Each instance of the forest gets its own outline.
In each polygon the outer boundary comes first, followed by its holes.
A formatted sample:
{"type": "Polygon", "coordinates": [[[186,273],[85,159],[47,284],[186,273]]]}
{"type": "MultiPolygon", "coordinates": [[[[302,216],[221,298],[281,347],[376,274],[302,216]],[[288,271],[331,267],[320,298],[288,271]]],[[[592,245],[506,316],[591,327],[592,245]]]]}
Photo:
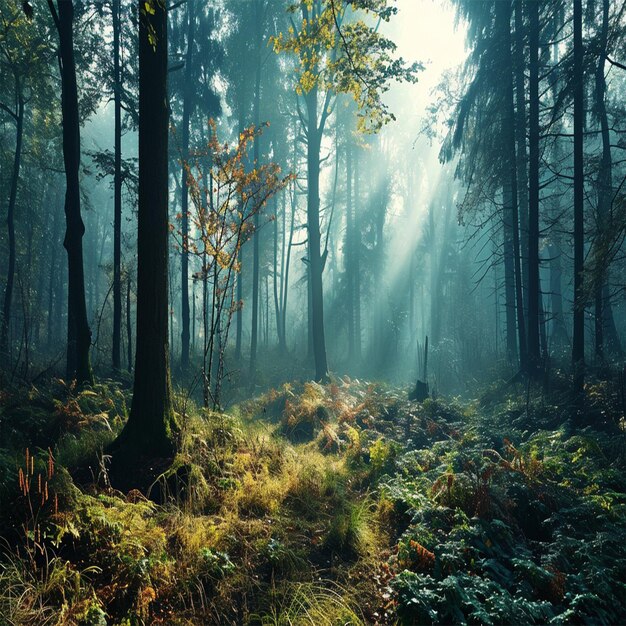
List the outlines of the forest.
{"type": "Polygon", "coordinates": [[[0,626],[255,626],[624,624],[626,616],[626,0],[0,0],[0,626]]]}

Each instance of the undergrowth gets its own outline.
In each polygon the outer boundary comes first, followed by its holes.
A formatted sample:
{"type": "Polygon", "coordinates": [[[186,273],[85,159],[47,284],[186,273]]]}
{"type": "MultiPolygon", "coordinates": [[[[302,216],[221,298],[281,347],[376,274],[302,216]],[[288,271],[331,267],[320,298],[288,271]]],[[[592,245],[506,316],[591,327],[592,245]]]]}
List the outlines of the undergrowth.
{"type": "Polygon", "coordinates": [[[145,491],[118,492],[109,485],[106,447],[123,425],[129,398],[112,381],[80,392],[58,380],[41,389],[17,389],[1,397],[0,528],[3,539],[0,561],[0,623],[97,625],[184,624],[470,624],[619,623],[626,615],[626,539],[623,417],[607,385],[588,388],[589,415],[599,415],[597,428],[572,424],[562,403],[537,390],[517,396],[500,390],[473,401],[430,399],[421,404],[406,401],[406,391],[345,379],[323,386],[312,383],[284,385],[225,413],[205,412],[186,403],[183,434],[175,461],[145,491]]]}

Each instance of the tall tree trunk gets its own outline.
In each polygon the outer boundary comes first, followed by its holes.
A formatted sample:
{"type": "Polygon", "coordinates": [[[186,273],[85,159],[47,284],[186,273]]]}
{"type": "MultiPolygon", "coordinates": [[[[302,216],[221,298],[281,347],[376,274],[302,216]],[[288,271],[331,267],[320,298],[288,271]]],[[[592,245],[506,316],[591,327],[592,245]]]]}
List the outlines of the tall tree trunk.
{"type": "Polygon", "coordinates": [[[517,259],[516,263],[516,295],[519,287],[521,296],[517,306],[517,322],[519,341],[520,368],[526,371],[528,359],[527,355],[528,351],[526,336],[526,307],[528,283],[528,154],[526,148],[526,102],[525,71],[526,65],[524,53],[524,40],[525,36],[524,19],[522,8],[522,0],[516,0],[515,7],[515,125],[517,196],[514,237],[519,241],[515,254],[522,255],[519,260],[520,272],[517,271],[517,259]]]}
{"type": "Polygon", "coordinates": [[[583,391],[584,383],[584,304],[583,281],[584,247],[584,196],[583,143],[584,111],[584,91],[582,25],[582,0],[573,0],[574,4],[573,26],[574,30],[574,185],[574,300],[572,361],[574,376],[574,391],[580,395],[583,391]]]}
{"type": "Polygon", "coordinates": [[[54,321],[61,317],[61,309],[60,302],[55,297],[55,281],[61,273],[61,268],[57,268],[57,254],[61,225],[60,212],[58,204],[60,194],[57,187],[52,207],[52,211],[54,215],[52,223],[52,236],[50,244],[50,253],[49,266],[50,270],[49,277],[48,300],[47,313],[48,311],[47,324],[47,347],[49,351],[52,347],[54,336],[54,321]]]}
{"type": "Polygon", "coordinates": [[[126,323],[127,345],[127,371],[132,372],[132,346],[133,342],[131,314],[131,279],[129,274],[127,277],[126,306],[126,323]]]}
{"type": "MultiPolygon", "coordinates": [[[[58,11],[57,24],[60,45],[59,54],[61,69],[62,97],[63,148],[66,182],[65,210],[66,220],[66,229],[64,241],[68,262],[68,324],[67,375],[68,379],[75,379],[79,385],[93,382],[89,353],[91,337],[86,308],[82,241],[85,229],[81,214],[79,177],[80,159],[80,130],[77,87],[73,43],[74,2],[70,0],[57,2],[58,11]]],[[[53,2],[49,0],[49,4],[55,16],[53,2]]]]}
{"type": "MultiPolygon", "coordinates": [[[[236,293],[237,302],[236,319],[236,339],[235,358],[238,362],[241,360],[242,352],[243,313],[243,274],[242,270],[243,264],[242,245],[238,250],[238,267],[236,293]]],[[[243,103],[239,103],[239,116],[238,133],[240,137],[244,130],[244,112],[243,103]]],[[[241,203],[243,207],[243,201],[241,203]]]]}
{"type": "Polygon", "coordinates": [[[128,422],[113,446],[114,450],[123,449],[127,460],[132,462],[132,456],[168,456],[173,453],[176,424],[171,404],[168,334],[168,167],[167,14],[164,4],[159,0],[149,0],[149,7],[144,0],[139,0],[139,200],[138,207],[136,361],[132,405],[128,422]]]}
{"type": "Polygon", "coordinates": [[[8,335],[12,304],[12,300],[15,270],[16,252],[15,227],[14,221],[15,209],[21,162],[24,112],[24,102],[20,79],[15,77],[15,87],[17,99],[17,110],[15,114],[16,130],[16,144],[7,213],[7,225],[9,254],[7,268],[7,276],[4,296],[3,311],[0,334],[0,354],[9,354],[9,344],[8,335]]]}
{"type": "Polygon", "coordinates": [[[318,90],[315,86],[306,96],[307,113],[308,117],[307,150],[307,222],[309,251],[312,343],[315,365],[315,381],[328,381],[328,374],[324,322],[323,287],[322,277],[323,269],[323,263],[320,246],[321,241],[320,228],[320,194],[319,190],[321,137],[324,129],[318,127],[318,90]]]}
{"type": "Polygon", "coordinates": [[[352,168],[353,145],[349,137],[346,149],[346,245],[345,249],[346,285],[346,301],[348,312],[347,316],[348,334],[348,360],[353,363],[355,352],[355,314],[354,291],[355,281],[354,274],[355,270],[354,265],[354,222],[353,199],[352,191],[353,187],[353,166],[352,168]]]}
{"type": "MultiPolygon", "coordinates": [[[[354,167],[354,202],[353,225],[353,234],[351,246],[352,250],[353,266],[353,292],[354,312],[355,316],[354,321],[354,337],[355,357],[359,362],[361,358],[361,293],[360,250],[361,246],[360,237],[359,203],[360,193],[359,178],[360,180],[359,153],[358,148],[355,152],[354,167]]],[[[382,268],[382,251],[383,247],[382,230],[383,223],[381,224],[377,243],[380,247],[381,255],[379,270],[382,268]]],[[[384,212],[381,207],[381,213],[384,217],[384,212]]]]}
{"type": "Polygon", "coordinates": [[[527,318],[528,326],[528,363],[530,372],[535,374],[540,364],[540,355],[539,302],[540,294],[539,271],[539,109],[539,3],[534,0],[527,3],[529,22],[529,53],[530,57],[529,68],[529,209],[528,232],[528,314],[527,318]]]}
{"type": "MultiPolygon", "coordinates": [[[[605,60],[607,53],[607,44],[609,25],[609,0],[602,0],[602,21],[600,33],[598,56],[595,74],[595,107],[601,130],[602,148],[597,180],[597,215],[598,241],[602,242],[611,228],[611,208],[613,188],[612,183],[612,160],[610,140],[610,132],[605,101],[606,95],[605,60]]],[[[616,329],[611,306],[608,279],[608,267],[604,267],[600,259],[600,266],[596,267],[595,310],[595,348],[596,356],[601,363],[605,358],[605,344],[611,355],[621,355],[622,351],[619,336],[616,329]]]]}
{"type": "MultiPolygon", "coordinates": [[[[502,125],[503,141],[502,164],[504,211],[504,239],[505,287],[507,330],[507,353],[510,360],[516,360],[519,351],[520,369],[526,369],[526,342],[520,249],[519,199],[521,195],[518,174],[521,168],[525,172],[525,137],[521,145],[524,155],[521,165],[517,155],[520,149],[519,141],[516,143],[516,132],[519,125],[515,115],[514,78],[520,70],[514,66],[512,53],[511,26],[511,6],[509,2],[496,2],[496,13],[501,44],[499,56],[504,61],[503,90],[503,112],[502,125]],[[515,333],[517,317],[517,343],[515,333]]],[[[524,99],[522,93],[522,120],[525,116],[523,105],[524,99]]],[[[516,31],[519,26],[516,21],[516,31]]]]}
{"type": "MultiPolygon", "coordinates": [[[[260,237],[260,218],[259,211],[256,211],[254,217],[253,252],[252,303],[251,330],[250,369],[250,382],[254,383],[257,352],[259,321],[258,317],[259,309],[259,291],[260,257],[259,241],[260,237]]],[[[255,78],[254,110],[253,114],[255,130],[259,130],[260,122],[261,59],[262,55],[261,46],[262,41],[261,0],[256,0],[255,4],[256,10],[256,31],[257,48],[255,78]]],[[[253,151],[255,168],[260,167],[260,138],[257,131],[254,137],[253,151]]]]}
{"type": "Polygon", "coordinates": [[[296,193],[295,182],[293,182],[294,188],[293,195],[290,201],[291,208],[290,213],[290,231],[287,247],[284,274],[284,288],[282,298],[282,308],[283,312],[282,319],[282,335],[285,341],[285,351],[287,351],[287,339],[286,326],[289,285],[289,277],[294,234],[295,232],[295,223],[296,193]]]}
{"type": "MultiPolygon", "coordinates": [[[[550,277],[551,325],[550,344],[560,351],[569,345],[569,338],[565,320],[562,289],[562,238],[559,228],[553,228],[550,234],[548,250],[550,277]]],[[[552,44],[552,64],[550,76],[553,102],[557,100],[560,87],[560,75],[558,67],[559,59],[559,47],[557,42],[552,44]]],[[[561,213],[561,184],[557,178],[552,192],[551,213],[551,220],[556,221],[561,213]]],[[[552,31],[550,37],[553,41],[557,41],[557,34],[562,27],[564,20],[564,6],[554,12],[552,22],[552,31]]],[[[556,137],[553,144],[553,163],[560,163],[562,158],[561,142],[560,138],[556,137]]],[[[556,129],[557,134],[562,132],[562,122],[558,122],[556,129]]]]}
{"type": "Polygon", "coordinates": [[[507,180],[503,189],[503,245],[505,290],[506,346],[507,362],[516,363],[518,358],[517,350],[516,312],[515,299],[515,265],[513,239],[513,230],[516,226],[513,222],[513,190],[510,180],[510,172],[507,172],[507,180]]]}
{"type": "Polygon", "coordinates": [[[120,0],[113,0],[112,5],[113,39],[114,73],[114,230],[113,277],[113,313],[112,364],[114,369],[119,370],[121,366],[121,353],[122,298],[121,287],[121,229],[122,207],[121,138],[122,127],[121,122],[121,69],[120,58],[121,4],[120,0]]]}
{"type": "Polygon", "coordinates": [[[182,218],[181,222],[182,234],[181,267],[181,323],[182,327],[181,336],[181,367],[184,371],[189,366],[190,344],[190,317],[189,294],[189,263],[188,240],[189,221],[188,210],[188,197],[187,162],[189,153],[190,131],[190,123],[192,104],[192,68],[196,18],[194,0],[187,0],[187,17],[188,21],[187,36],[187,47],[185,59],[185,82],[183,88],[182,148],[181,195],[181,210],[182,218]]]}

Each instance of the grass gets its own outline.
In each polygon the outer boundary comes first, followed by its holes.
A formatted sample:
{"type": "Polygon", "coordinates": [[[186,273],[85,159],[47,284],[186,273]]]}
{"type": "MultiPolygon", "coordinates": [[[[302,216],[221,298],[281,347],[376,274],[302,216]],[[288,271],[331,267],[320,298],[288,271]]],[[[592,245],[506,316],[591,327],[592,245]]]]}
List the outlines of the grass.
{"type": "MultiPolygon", "coordinates": [[[[17,468],[23,464],[25,434],[14,429],[10,448],[0,449],[0,531],[7,539],[0,561],[0,613],[8,624],[112,625],[169,624],[356,624],[583,621],[611,624],[625,608],[620,584],[626,578],[624,440],[621,422],[613,416],[601,430],[554,424],[554,413],[565,411],[537,393],[521,400],[490,392],[489,403],[431,400],[420,405],[406,401],[405,391],[338,379],[329,385],[287,385],[239,406],[230,414],[205,412],[186,402],[186,417],[179,454],[150,489],[158,504],[135,490],[125,495],[110,488],[103,448],[123,423],[127,399],[116,385],[79,394],[60,385],[3,398],[5,413],[20,402],[20,416],[28,413],[29,401],[36,408],[26,424],[36,438],[48,432],[55,466],[48,500],[33,507],[17,485],[17,468]],[[41,536],[20,531],[35,511],[41,536]],[[39,411],[50,406],[57,426],[50,432],[39,411]]],[[[592,389],[592,408],[600,415],[615,412],[610,388],[592,389]]],[[[30,475],[34,485],[45,466],[48,450],[34,450],[37,460],[30,475]]]]}

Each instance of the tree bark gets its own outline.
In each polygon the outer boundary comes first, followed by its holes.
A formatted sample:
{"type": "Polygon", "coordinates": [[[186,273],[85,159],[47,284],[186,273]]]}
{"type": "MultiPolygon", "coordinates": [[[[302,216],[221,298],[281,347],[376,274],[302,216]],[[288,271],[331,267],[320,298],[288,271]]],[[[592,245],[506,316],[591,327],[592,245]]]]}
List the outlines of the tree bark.
{"type": "Polygon", "coordinates": [[[132,372],[132,352],[133,354],[132,345],[133,341],[132,332],[131,309],[131,283],[130,274],[127,277],[126,306],[126,323],[127,345],[127,371],[132,372]]]}
{"type": "MultiPolygon", "coordinates": [[[[256,211],[254,216],[253,251],[252,302],[251,329],[250,366],[250,382],[254,383],[257,353],[259,322],[258,318],[259,306],[260,245],[260,218],[259,211],[256,211]]],[[[262,54],[261,50],[262,38],[262,11],[261,0],[256,0],[255,4],[256,12],[256,36],[257,48],[255,75],[255,90],[253,111],[255,131],[258,131],[260,124],[260,100],[261,78],[261,60],[262,54]]],[[[258,132],[254,135],[253,155],[255,168],[260,167],[260,138],[258,132]]]]}
{"type": "Polygon", "coordinates": [[[583,281],[584,247],[584,196],[583,143],[584,109],[584,94],[582,24],[582,0],[574,0],[574,15],[573,19],[574,37],[574,191],[574,297],[573,330],[572,363],[574,375],[574,391],[581,396],[584,386],[584,304],[583,281]]]}
{"type": "Polygon", "coordinates": [[[323,287],[322,276],[323,268],[320,247],[321,240],[320,231],[320,200],[319,189],[321,136],[323,132],[323,128],[318,127],[318,90],[315,86],[306,96],[306,101],[308,120],[307,143],[307,221],[309,252],[309,265],[311,308],[311,323],[312,343],[315,366],[315,381],[328,381],[328,374],[324,322],[323,287]]]}
{"type": "Polygon", "coordinates": [[[347,315],[348,335],[348,360],[353,364],[355,353],[355,314],[354,291],[355,284],[354,273],[354,233],[354,219],[352,185],[353,187],[353,147],[352,142],[349,137],[346,149],[346,238],[345,257],[346,279],[346,302],[348,311],[347,315]]]}
{"type": "Polygon", "coordinates": [[[523,371],[527,369],[527,340],[526,342],[528,267],[528,204],[529,200],[528,185],[528,161],[526,137],[525,62],[524,46],[525,32],[522,4],[523,0],[516,0],[514,20],[515,28],[515,118],[516,153],[517,170],[516,174],[517,182],[517,191],[516,216],[513,223],[518,225],[514,230],[514,237],[517,241],[515,254],[520,259],[516,259],[516,292],[521,291],[521,301],[517,306],[517,315],[520,367],[523,371]],[[520,271],[517,270],[518,263],[520,271]]]}
{"type": "Polygon", "coordinates": [[[163,1],[152,0],[148,11],[143,0],[139,0],[139,172],[137,304],[135,374],[131,412],[127,423],[113,446],[114,453],[132,462],[133,456],[160,457],[170,456],[175,451],[174,438],[177,426],[171,404],[168,334],[168,122],[169,116],[167,86],[167,14],[163,1]]]}
{"type": "Polygon", "coordinates": [[[536,373],[540,365],[540,353],[539,304],[540,294],[539,271],[539,109],[539,3],[534,0],[527,3],[529,22],[529,145],[529,209],[528,232],[528,314],[527,318],[528,328],[528,364],[530,373],[536,373]]]}
{"type": "Polygon", "coordinates": [[[93,383],[93,378],[90,362],[89,352],[91,341],[91,331],[89,327],[86,306],[82,240],[85,230],[81,214],[79,177],[80,159],[80,130],[77,87],[73,43],[74,2],[70,0],[57,2],[58,11],[59,55],[61,68],[62,100],[63,150],[66,181],[65,211],[66,219],[66,229],[64,241],[68,262],[68,322],[67,375],[68,379],[75,379],[78,384],[93,383]]]}
{"type": "Polygon", "coordinates": [[[0,354],[9,354],[9,327],[11,312],[15,270],[16,252],[15,227],[14,221],[17,192],[21,164],[23,133],[24,105],[21,82],[16,75],[15,80],[15,87],[17,99],[17,110],[15,114],[16,130],[16,144],[7,213],[7,226],[9,254],[7,268],[7,276],[4,297],[2,322],[0,334],[0,354]]]}
{"type": "Polygon", "coordinates": [[[181,184],[182,193],[181,200],[181,210],[182,218],[181,222],[182,234],[181,267],[181,323],[182,327],[181,334],[181,367],[184,371],[189,366],[190,346],[190,316],[189,293],[189,263],[188,240],[189,221],[188,210],[188,184],[186,167],[189,153],[190,131],[190,123],[192,104],[192,75],[193,49],[195,34],[195,0],[187,0],[187,17],[188,21],[187,36],[187,47],[185,59],[185,77],[183,101],[182,136],[182,159],[181,184]]]}
{"type": "MultiPolygon", "coordinates": [[[[609,0],[602,0],[602,20],[599,43],[598,56],[595,74],[595,107],[601,130],[602,149],[597,180],[597,218],[598,240],[602,243],[611,227],[611,209],[613,188],[612,183],[612,161],[609,126],[605,100],[606,92],[605,63],[609,25],[609,0]]],[[[615,325],[610,299],[608,280],[608,269],[600,260],[600,267],[596,267],[595,310],[595,350],[597,359],[601,364],[605,359],[605,345],[612,356],[622,355],[621,343],[615,325]]]]}
{"type": "Polygon", "coordinates": [[[121,76],[120,53],[120,33],[121,27],[120,0],[113,0],[112,7],[113,37],[114,69],[114,243],[113,266],[113,316],[112,365],[115,370],[119,370],[121,366],[121,334],[122,312],[121,275],[121,226],[122,208],[121,139],[121,76]]]}

